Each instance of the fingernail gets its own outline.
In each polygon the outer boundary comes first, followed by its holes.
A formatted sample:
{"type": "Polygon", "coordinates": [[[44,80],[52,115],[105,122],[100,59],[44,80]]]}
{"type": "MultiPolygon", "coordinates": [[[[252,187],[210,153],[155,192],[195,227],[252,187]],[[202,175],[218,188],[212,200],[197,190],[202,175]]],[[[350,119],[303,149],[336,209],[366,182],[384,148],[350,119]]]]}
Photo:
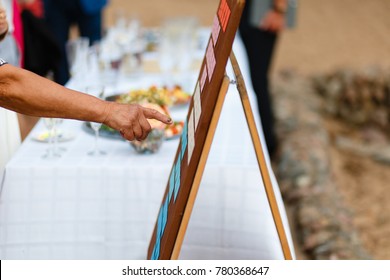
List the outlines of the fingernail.
{"type": "Polygon", "coordinates": [[[169,118],[168,117],[167,122],[171,123],[173,121],[171,120],[173,119],[169,118]]]}

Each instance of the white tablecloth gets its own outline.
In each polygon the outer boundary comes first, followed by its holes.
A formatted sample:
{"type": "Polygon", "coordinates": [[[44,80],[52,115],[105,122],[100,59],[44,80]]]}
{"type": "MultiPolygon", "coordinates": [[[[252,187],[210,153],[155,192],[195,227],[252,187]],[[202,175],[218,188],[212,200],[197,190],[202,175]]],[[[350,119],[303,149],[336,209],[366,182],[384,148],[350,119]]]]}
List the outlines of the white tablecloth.
{"type": "MultiPolygon", "coordinates": [[[[139,155],[124,141],[100,138],[101,147],[108,152],[107,156],[96,159],[85,154],[93,145],[93,136],[83,131],[81,122],[67,120],[60,128],[75,134],[75,140],[59,144],[68,150],[59,160],[46,160],[42,158],[48,144],[34,141],[32,137],[44,129],[42,123],[38,124],[6,167],[6,176],[1,190],[0,205],[0,259],[146,259],[147,250],[179,140],[165,141],[160,151],[153,155],[139,155]]],[[[180,259],[283,259],[283,255],[264,189],[238,93],[235,86],[231,86],[226,99],[182,248],[180,259]]],[[[247,86],[253,100],[245,54],[240,40],[236,40],[234,49],[247,81],[247,86]]],[[[289,239],[290,234],[283,205],[277,183],[271,170],[271,176],[289,239]]],[[[144,77],[128,81],[135,88],[140,82],[145,84],[158,77],[144,77]]],[[[186,116],[186,110],[174,112],[175,119],[186,116]]],[[[260,132],[263,143],[264,138],[260,132]]]]}
{"type": "Polygon", "coordinates": [[[5,165],[10,159],[15,152],[21,144],[21,138],[18,120],[16,113],[0,107],[0,130],[1,128],[0,137],[0,185],[3,179],[5,165]]]}

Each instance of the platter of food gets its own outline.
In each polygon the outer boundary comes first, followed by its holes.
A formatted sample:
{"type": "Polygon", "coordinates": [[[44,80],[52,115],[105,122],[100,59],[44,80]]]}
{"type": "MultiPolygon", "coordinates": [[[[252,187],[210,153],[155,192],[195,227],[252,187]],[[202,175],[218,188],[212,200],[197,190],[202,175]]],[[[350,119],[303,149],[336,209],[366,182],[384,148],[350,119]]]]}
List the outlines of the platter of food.
{"type": "Polygon", "coordinates": [[[148,103],[157,104],[164,107],[172,107],[177,106],[188,105],[191,99],[191,95],[183,90],[180,85],[176,85],[171,88],[152,86],[148,88],[144,89],[140,89],[132,90],[126,93],[113,95],[107,98],[108,100],[117,102],[125,104],[136,103],[142,104],[143,103],[148,103]]]}
{"type": "MultiPolygon", "coordinates": [[[[50,133],[50,131],[46,130],[32,136],[33,141],[42,142],[48,143],[52,137],[53,138],[54,138],[54,134],[50,133]]],[[[56,134],[57,140],[57,142],[66,142],[74,139],[76,137],[75,136],[72,132],[66,131],[57,130],[56,134]]]]}
{"type": "MultiPolygon", "coordinates": [[[[184,126],[184,122],[182,121],[173,121],[175,122],[171,125],[164,128],[164,139],[166,140],[170,140],[178,138],[181,134],[184,126]]],[[[99,131],[99,135],[102,137],[121,140],[125,140],[120,134],[119,132],[103,124],[99,131]]],[[[91,126],[89,122],[84,122],[82,127],[84,131],[90,134],[94,135],[95,133],[91,126]]]]}
{"type": "MultiPolygon", "coordinates": [[[[146,89],[139,89],[130,91],[126,93],[112,95],[107,97],[106,100],[125,104],[131,104],[136,103],[146,107],[154,109],[166,115],[170,116],[170,109],[176,106],[183,106],[188,104],[192,96],[183,91],[180,86],[175,86],[172,88],[152,86],[146,89]]],[[[164,131],[164,139],[167,140],[175,139],[181,135],[183,129],[184,123],[183,121],[174,121],[172,125],[167,125],[155,120],[148,120],[153,129],[159,129],[164,131]]],[[[103,124],[99,132],[100,136],[115,139],[123,139],[119,132],[103,124]]],[[[85,122],[83,125],[83,130],[91,134],[95,134],[89,122],[85,122]]]]}
{"type": "Polygon", "coordinates": [[[184,121],[174,121],[172,125],[166,127],[164,131],[164,136],[166,140],[169,140],[174,139],[178,137],[182,134],[182,132],[184,125],[184,121]]]}

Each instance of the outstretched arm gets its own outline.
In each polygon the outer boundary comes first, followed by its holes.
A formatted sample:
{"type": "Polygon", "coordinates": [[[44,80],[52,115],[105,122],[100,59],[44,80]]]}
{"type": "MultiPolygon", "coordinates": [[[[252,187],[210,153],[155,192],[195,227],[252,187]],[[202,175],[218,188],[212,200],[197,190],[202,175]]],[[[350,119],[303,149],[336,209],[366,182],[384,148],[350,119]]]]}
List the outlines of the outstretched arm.
{"type": "Polygon", "coordinates": [[[121,132],[124,137],[129,140],[139,139],[140,140],[145,139],[151,129],[147,119],[155,119],[167,124],[171,124],[171,119],[155,110],[150,109],[137,105],[127,105],[104,101],[89,95],[76,91],[68,89],[53,82],[28,71],[7,64],[0,67],[0,106],[23,114],[34,116],[64,118],[103,123],[121,132]]]}

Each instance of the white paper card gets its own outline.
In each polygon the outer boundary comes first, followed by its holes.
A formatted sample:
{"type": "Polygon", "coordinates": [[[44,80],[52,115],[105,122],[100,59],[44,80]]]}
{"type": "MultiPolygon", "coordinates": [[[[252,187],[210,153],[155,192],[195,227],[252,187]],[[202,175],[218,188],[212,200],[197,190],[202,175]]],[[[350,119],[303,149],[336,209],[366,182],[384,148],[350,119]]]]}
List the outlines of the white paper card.
{"type": "Polygon", "coordinates": [[[194,117],[195,121],[194,126],[195,124],[195,132],[197,129],[199,121],[202,111],[201,106],[200,89],[199,83],[197,83],[193,97],[194,101],[194,117]]]}
{"type": "Polygon", "coordinates": [[[206,65],[205,65],[202,70],[202,73],[200,77],[201,77],[200,82],[201,90],[203,93],[203,89],[205,85],[207,77],[207,74],[206,65]]]}
{"type": "Polygon", "coordinates": [[[212,43],[212,39],[210,39],[206,54],[206,60],[208,73],[209,81],[211,81],[214,71],[216,65],[216,61],[214,52],[214,48],[212,43]]]}
{"type": "Polygon", "coordinates": [[[192,110],[190,114],[189,120],[188,123],[188,164],[190,164],[190,162],[195,144],[195,140],[194,121],[194,110],[192,110]]]}

